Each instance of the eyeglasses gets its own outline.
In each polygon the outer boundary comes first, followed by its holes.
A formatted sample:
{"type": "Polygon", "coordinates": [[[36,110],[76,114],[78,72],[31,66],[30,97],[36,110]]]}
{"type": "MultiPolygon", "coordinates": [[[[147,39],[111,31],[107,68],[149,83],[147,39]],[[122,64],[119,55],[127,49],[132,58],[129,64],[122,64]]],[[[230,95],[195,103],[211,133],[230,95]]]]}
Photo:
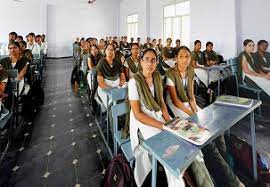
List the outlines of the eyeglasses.
{"type": "Polygon", "coordinates": [[[156,63],[157,59],[156,61],[156,58],[150,58],[146,57],[142,59],[146,62],[156,63]]]}

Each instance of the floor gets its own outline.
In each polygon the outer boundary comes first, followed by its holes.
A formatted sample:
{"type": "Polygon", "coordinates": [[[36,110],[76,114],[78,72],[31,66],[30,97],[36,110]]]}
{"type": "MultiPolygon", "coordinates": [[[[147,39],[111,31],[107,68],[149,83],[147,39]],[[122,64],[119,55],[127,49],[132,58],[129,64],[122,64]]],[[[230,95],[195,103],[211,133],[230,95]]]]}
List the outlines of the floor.
{"type": "MultiPolygon", "coordinates": [[[[85,93],[73,88],[70,82],[70,77],[73,65],[71,57],[63,59],[52,59],[48,61],[45,82],[45,103],[31,125],[31,123],[25,124],[26,131],[15,151],[11,151],[8,155],[12,155],[16,154],[16,160],[10,170],[10,186],[21,187],[61,187],[81,187],[85,186],[90,187],[94,187],[101,186],[104,172],[108,162],[108,153],[106,150],[94,121],[85,93]]],[[[269,109],[270,103],[264,103],[264,119],[260,119],[256,121],[257,140],[257,149],[265,154],[270,154],[270,122],[270,115],[269,109]]],[[[249,118],[246,118],[234,127],[232,131],[248,141],[250,140],[249,118]]]]}
{"type": "MultiPolygon", "coordinates": [[[[93,122],[94,121],[86,98],[84,94],[79,92],[75,92],[70,83],[70,77],[72,69],[72,59],[56,59],[48,61],[45,85],[45,102],[33,123],[34,128],[28,145],[24,147],[24,140],[17,150],[18,158],[15,165],[12,169],[12,184],[16,187],[24,187],[28,186],[35,187],[47,186],[52,187],[67,187],[100,186],[103,175],[107,153],[97,129],[93,122]]],[[[25,132],[25,137],[30,136],[30,133],[25,132]]]]}

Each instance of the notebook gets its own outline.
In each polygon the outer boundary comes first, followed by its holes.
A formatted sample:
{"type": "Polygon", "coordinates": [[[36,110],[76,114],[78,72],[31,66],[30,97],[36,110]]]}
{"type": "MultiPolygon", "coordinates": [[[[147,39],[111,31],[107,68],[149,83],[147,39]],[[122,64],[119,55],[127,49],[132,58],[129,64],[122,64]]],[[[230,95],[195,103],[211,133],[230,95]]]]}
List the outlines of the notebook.
{"type": "Polygon", "coordinates": [[[239,97],[228,95],[222,95],[218,97],[217,97],[216,101],[213,103],[217,104],[233,106],[240,107],[249,108],[251,107],[253,103],[253,99],[239,97]]]}
{"type": "Polygon", "coordinates": [[[163,129],[180,137],[187,141],[196,145],[203,145],[210,137],[210,132],[207,128],[200,126],[199,125],[195,123],[185,119],[181,119],[178,117],[177,117],[168,122],[163,125],[163,129]]]}

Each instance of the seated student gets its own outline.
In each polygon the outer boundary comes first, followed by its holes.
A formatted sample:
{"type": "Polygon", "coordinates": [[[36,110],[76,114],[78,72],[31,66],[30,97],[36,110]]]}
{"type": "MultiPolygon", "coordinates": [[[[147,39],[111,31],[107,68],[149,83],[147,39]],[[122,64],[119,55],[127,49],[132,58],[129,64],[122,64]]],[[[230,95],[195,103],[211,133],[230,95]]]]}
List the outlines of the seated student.
{"type": "MultiPolygon", "coordinates": [[[[8,57],[1,59],[0,58],[0,63],[4,69],[5,68],[7,70],[14,69],[18,69],[18,75],[17,79],[20,81],[19,86],[19,94],[21,94],[22,89],[23,91],[24,83],[24,77],[27,71],[29,62],[27,60],[25,57],[21,57],[20,54],[20,46],[18,42],[12,42],[8,45],[9,49],[9,53],[10,53],[9,57],[8,57]]],[[[27,91],[29,91],[28,89],[27,91]]]]}
{"type": "MultiPolygon", "coordinates": [[[[196,104],[194,92],[194,71],[192,66],[190,66],[191,60],[191,53],[189,49],[185,46],[181,46],[178,51],[176,58],[177,62],[177,66],[169,70],[166,74],[166,83],[168,91],[167,98],[167,103],[176,117],[186,118],[195,113],[200,109],[196,104]]],[[[226,156],[226,147],[224,137],[220,135],[217,139],[215,143],[207,145],[203,150],[205,160],[207,165],[210,169],[210,173],[211,173],[218,186],[241,186],[243,185],[239,180],[234,174],[228,165],[225,160],[226,156]]]]}
{"type": "Polygon", "coordinates": [[[29,33],[27,38],[28,40],[27,45],[27,49],[29,49],[32,53],[34,55],[40,55],[41,50],[39,45],[35,42],[35,34],[33,33],[29,33]]]}
{"type": "Polygon", "coordinates": [[[160,52],[161,52],[163,47],[162,43],[162,39],[158,39],[158,41],[157,45],[160,52]]]}
{"type": "Polygon", "coordinates": [[[147,41],[146,42],[143,46],[143,48],[144,50],[152,47],[151,40],[151,38],[149,37],[147,37],[147,41]]]}
{"type": "Polygon", "coordinates": [[[46,44],[42,42],[42,36],[41,35],[37,35],[35,38],[35,42],[40,46],[40,51],[42,55],[46,55],[47,53],[47,48],[46,44]]]}
{"type": "Polygon", "coordinates": [[[33,57],[32,52],[28,49],[26,49],[27,43],[25,41],[21,41],[19,42],[21,53],[21,57],[23,57],[27,58],[28,62],[32,63],[33,61],[33,57]]]}
{"type": "Polygon", "coordinates": [[[166,43],[166,45],[167,46],[163,47],[163,49],[166,48],[168,49],[170,54],[173,56],[173,47],[171,46],[172,42],[172,39],[171,38],[167,38],[166,43]]]}
{"type": "Polygon", "coordinates": [[[120,50],[122,51],[126,51],[124,50],[130,49],[130,46],[128,42],[127,41],[127,36],[124,36],[123,39],[124,40],[120,42],[120,50]]]}
{"type": "Polygon", "coordinates": [[[189,49],[185,46],[181,46],[176,54],[176,66],[168,70],[166,74],[166,85],[169,93],[166,98],[166,102],[170,108],[174,115],[182,118],[186,118],[199,110],[199,108],[196,103],[194,92],[194,77],[195,75],[193,67],[189,65],[191,60],[190,56],[191,54],[189,49]]]}
{"type": "Polygon", "coordinates": [[[137,41],[138,45],[140,46],[140,50],[143,50],[143,45],[141,43],[141,38],[139,37],[138,36],[137,41]]]}
{"type": "MultiPolygon", "coordinates": [[[[130,133],[131,145],[135,158],[135,164],[134,175],[137,186],[142,186],[146,176],[151,170],[151,161],[147,151],[140,145],[139,139],[147,139],[161,132],[163,128],[163,124],[171,119],[166,108],[163,98],[163,83],[160,74],[156,71],[157,63],[157,57],[156,52],[152,49],[146,49],[143,53],[141,61],[142,70],[135,74],[133,78],[130,79],[128,86],[128,95],[131,108],[130,115],[130,133]]],[[[197,186],[206,187],[214,186],[212,182],[209,174],[203,162],[197,160],[197,157],[194,162],[190,166],[194,175],[201,177],[195,177],[196,179],[197,186]]],[[[180,187],[185,186],[184,182],[181,176],[178,178],[174,176],[165,168],[168,185],[170,187],[180,187]]]]}
{"type": "MultiPolygon", "coordinates": [[[[115,41],[112,42],[112,43],[114,47],[115,51],[115,59],[119,61],[120,62],[124,62],[125,58],[123,53],[120,51],[118,43],[115,41]]],[[[123,63],[122,65],[124,65],[123,63]]]]}
{"type": "Polygon", "coordinates": [[[254,60],[252,54],[254,50],[254,43],[251,39],[246,39],[243,43],[244,47],[244,51],[239,54],[239,59],[241,71],[240,69],[240,76],[245,84],[247,84],[251,86],[257,86],[264,90],[267,95],[270,96],[270,73],[264,73],[261,67],[256,65],[254,60]]]}
{"type": "Polygon", "coordinates": [[[219,60],[217,55],[215,51],[213,51],[213,43],[209,41],[206,44],[206,49],[207,50],[203,51],[205,59],[205,65],[209,66],[216,65],[219,63],[219,60]]]}
{"type": "Polygon", "coordinates": [[[166,47],[165,46],[162,50],[162,59],[158,65],[157,68],[159,72],[162,76],[162,77],[166,75],[165,74],[169,69],[174,67],[176,62],[175,61],[173,54],[168,51],[170,50],[166,47]]]}
{"type": "Polygon", "coordinates": [[[3,96],[5,92],[5,88],[8,81],[8,72],[0,66],[0,101],[3,96]]]}
{"type": "Polygon", "coordinates": [[[132,36],[130,39],[130,44],[129,42],[130,48],[134,42],[134,38],[132,36]]]}
{"type": "Polygon", "coordinates": [[[91,73],[89,73],[87,77],[88,83],[92,91],[91,98],[90,98],[92,105],[92,106],[94,110],[96,106],[97,108],[97,103],[95,101],[94,97],[98,86],[97,81],[97,73],[95,69],[98,63],[103,57],[103,56],[99,51],[97,46],[95,45],[94,44],[91,48],[91,53],[89,58],[88,56],[88,69],[91,70],[91,73]],[[91,81],[91,76],[92,74],[92,79],[91,81]],[[93,84],[92,82],[93,80],[93,84]],[[93,89],[92,87],[93,85],[93,89]]]}
{"type": "Polygon", "coordinates": [[[16,40],[17,42],[24,41],[23,38],[23,36],[19,35],[16,40]]]}
{"type": "Polygon", "coordinates": [[[140,59],[139,55],[140,53],[140,49],[138,43],[133,43],[131,47],[131,56],[126,59],[124,65],[125,69],[124,67],[125,75],[126,79],[129,80],[140,68],[140,59]]]}
{"type": "Polygon", "coordinates": [[[107,109],[107,97],[106,93],[104,93],[103,89],[106,88],[116,87],[118,86],[122,87],[125,83],[126,81],[123,69],[122,64],[120,61],[115,58],[115,50],[114,45],[110,44],[108,44],[105,50],[106,56],[101,60],[99,62],[96,69],[97,69],[97,78],[98,86],[97,93],[99,98],[102,102],[102,103],[107,109]]]}
{"type": "Polygon", "coordinates": [[[270,71],[270,54],[268,51],[267,53],[268,43],[266,40],[260,40],[259,42],[258,40],[257,47],[257,51],[254,55],[254,57],[255,65],[260,66],[263,72],[265,73],[269,73],[270,71]]]}
{"type": "Polygon", "coordinates": [[[180,48],[181,44],[181,43],[180,39],[177,39],[175,44],[176,44],[174,48],[173,49],[173,56],[175,57],[179,48],[180,48]]]}
{"type": "Polygon", "coordinates": [[[158,56],[161,52],[158,47],[157,44],[157,43],[156,39],[153,39],[151,44],[151,48],[155,50],[157,53],[158,56]]]}
{"type": "MultiPolygon", "coordinates": [[[[9,55],[9,51],[8,44],[4,45],[1,46],[0,55],[9,55]]],[[[8,43],[16,41],[16,40],[18,36],[16,32],[10,32],[9,34],[8,43]]]]}
{"type": "Polygon", "coordinates": [[[105,54],[106,43],[104,39],[100,39],[100,41],[98,47],[99,50],[102,55],[104,56],[105,54]]]}

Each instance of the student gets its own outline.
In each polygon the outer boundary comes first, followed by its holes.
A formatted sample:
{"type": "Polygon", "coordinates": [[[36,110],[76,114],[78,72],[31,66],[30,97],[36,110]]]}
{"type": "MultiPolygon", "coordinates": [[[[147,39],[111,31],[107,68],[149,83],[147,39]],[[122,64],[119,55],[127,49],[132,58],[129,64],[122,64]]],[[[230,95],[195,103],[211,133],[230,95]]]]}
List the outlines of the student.
{"type": "Polygon", "coordinates": [[[143,45],[141,43],[141,38],[139,36],[137,39],[137,43],[139,44],[140,48],[140,50],[143,50],[143,45]]]}
{"type": "Polygon", "coordinates": [[[174,67],[175,65],[175,61],[174,57],[172,53],[170,53],[169,49],[166,47],[165,46],[162,50],[161,56],[162,54],[162,60],[160,62],[157,66],[157,68],[159,72],[162,76],[162,77],[166,75],[165,74],[169,69],[174,67]]]}
{"type": "Polygon", "coordinates": [[[134,38],[132,36],[130,39],[130,45],[129,43],[130,47],[131,47],[134,42],[134,38]]]}
{"type": "Polygon", "coordinates": [[[28,37],[27,48],[28,49],[32,52],[33,55],[38,55],[39,57],[37,58],[40,58],[40,55],[41,51],[40,46],[36,43],[35,42],[35,34],[33,33],[29,33],[27,39],[28,37]]]}
{"type": "Polygon", "coordinates": [[[158,48],[156,39],[153,39],[151,44],[151,48],[153,49],[157,52],[157,56],[158,55],[162,52],[158,50],[160,49],[158,48]]]}
{"type": "Polygon", "coordinates": [[[103,106],[105,106],[106,109],[107,107],[107,97],[106,93],[104,93],[103,89],[105,88],[118,87],[116,86],[122,87],[125,83],[126,81],[122,65],[123,61],[122,63],[115,58],[115,50],[114,45],[110,44],[108,44],[105,51],[106,55],[102,60],[100,60],[97,66],[97,77],[98,87],[97,92],[99,97],[102,102],[103,106]]]}
{"type": "Polygon", "coordinates": [[[126,51],[124,50],[130,49],[130,46],[128,42],[127,41],[127,36],[124,36],[123,39],[124,40],[120,42],[120,50],[122,51],[126,51]]]}
{"type": "Polygon", "coordinates": [[[19,35],[16,40],[18,42],[23,41],[23,36],[19,35]]]}
{"type": "Polygon", "coordinates": [[[194,49],[191,53],[192,62],[192,66],[195,68],[199,67],[203,67],[205,65],[204,56],[202,52],[201,51],[201,42],[200,40],[196,40],[194,43],[194,49]]]}
{"type": "Polygon", "coordinates": [[[8,81],[8,73],[0,64],[0,100],[3,96],[5,91],[6,85],[8,81]]]}
{"type": "MultiPolygon", "coordinates": [[[[190,66],[191,60],[191,53],[189,49],[185,46],[181,46],[178,51],[176,56],[177,64],[175,67],[170,69],[166,74],[166,85],[168,90],[167,99],[167,103],[176,117],[186,118],[200,110],[196,103],[194,92],[194,71],[192,66],[190,66]]],[[[211,143],[203,148],[204,157],[209,170],[210,167],[210,172],[217,184],[217,186],[230,186],[234,187],[243,186],[237,177],[230,168],[225,160],[226,158],[226,151],[227,153],[224,137],[220,135],[215,142],[216,143],[211,143]]]]}
{"type": "Polygon", "coordinates": [[[254,55],[254,57],[255,65],[259,66],[264,73],[269,73],[270,71],[270,54],[268,51],[267,53],[268,43],[266,40],[260,40],[259,42],[258,40],[257,47],[257,51],[254,55]]]}
{"type": "Polygon", "coordinates": [[[174,48],[173,49],[173,56],[175,57],[177,52],[181,45],[181,43],[180,39],[177,39],[175,43],[176,44],[174,48]]]}
{"type": "Polygon", "coordinates": [[[194,92],[194,79],[195,75],[194,70],[192,66],[190,66],[191,56],[190,50],[186,46],[181,46],[176,54],[176,66],[168,70],[166,74],[166,85],[168,90],[167,99],[166,101],[169,107],[174,114],[174,115],[182,118],[186,118],[191,115],[197,112],[199,108],[196,103],[194,92]]]}
{"type": "Polygon", "coordinates": [[[105,54],[106,43],[104,39],[100,39],[100,41],[98,47],[99,50],[102,55],[104,56],[105,54]]]}
{"type": "MultiPolygon", "coordinates": [[[[137,186],[141,186],[143,183],[147,175],[151,170],[151,161],[147,152],[140,144],[139,139],[147,139],[161,132],[163,128],[163,124],[171,119],[167,111],[163,98],[163,88],[161,76],[156,70],[157,64],[157,56],[155,50],[151,49],[146,49],[143,53],[141,61],[142,70],[135,74],[133,78],[129,80],[128,89],[128,95],[131,108],[130,115],[130,133],[131,145],[135,158],[135,164],[134,175],[137,186]]],[[[195,159],[194,164],[192,162],[191,167],[195,173],[193,174],[201,174],[200,179],[196,178],[197,185],[203,187],[214,186],[207,170],[204,165],[195,159]]],[[[184,181],[180,175],[179,178],[174,177],[165,167],[168,185],[170,187],[185,187],[184,181]]]]}
{"type": "Polygon", "coordinates": [[[19,95],[23,89],[24,85],[24,77],[27,71],[29,62],[27,60],[25,57],[21,57],[20,54],[20,46],[18,42],[12,42],[8,45],[9,49],[9,57],[8,57],[1,59],[0,58],[0,63],[4,69],[5,68],[6,70],[17,69],[18,69],[18,75],[17,79],[20,81],[19,86],[19,95]]]}
{"type": "Polygon", "coordinates": [[[24,41],[20,41],[19,44],[20,45],[21,57],[25,57],[28,61],[29,63],[30,61],[30,65],[33,61],[33,57],[32,52],[28,49],[26,49],[27,43],[24,41]]]}
{"type": "Polygon", "coordinates": [[[147,41],[146,42],[143,46],[143,48],[144,50],[152,47],[151,40],[151,38],[149,37],[147,37],[147,41]]]}
{"type": "MultiPolygon", "coordinates": [[[[10,43],[16,41],[16,40],[18,36],[16,32],[10,32],[9,34],[8,43],[10,43]]],[[[0,55],[9,55],[9,51],[8,44],[4,45],[1,46],[0,55]]]]}
{"type": "Polygon", "coordinates": [[[206,49],[207,50],[203,51],[205,59],[205,65],[209,66],[216,65],[219,63],[219,60],[217,55],[215,51],[213,51],[213,43],[210,41],[209,40],[206,44],[206,49]]]}
{"type": "Polygon", "coordinates": [[[257,86],[264,90],[267,95],[270,96],[270,73],[264,73],[261,67],[256,65],[254,60],[252,54],[254,50],[254,43],[251,39],[247,39],[243,42],[244,50],[244,51],[239,54],[239,61],[241,65],[240,76],[245,84],[247,84],[251,86],[257,86]]]}
{"type": "Polygon", "coordinates": [[[158,43],[157,44],[159,51],[162,51],[163,46],[162,43],[162,39],[158,39],[158,43]]]}
{"type": "Polygon", "coordinates": [[[40,46],[40,50],[41,54],[46,55],[47,53],[47,48],[46,44],[42,42],[42,36],[41,35],[37,35],[35,38],[35,42],[40,46]]]}
{"type": "Polygon", "coordinates": [[[170,54],[173,56],[173,47],[171,46],[172,42],[172,39],[171,38],[167,38],[166,43],[166,45],[167,46],[163,47],[163,49],[166,48],[168,49],[170,54]]]}
{"type": "Polygon", "coordinates": [[[140,59],[139,55],[140,53],[140,49],[138,43],[133,43],[131,47],[131,56],[126,59],[124,64],[125,70],[125,75],[128,81],[139,69],[140,67],[140,59]]]}

